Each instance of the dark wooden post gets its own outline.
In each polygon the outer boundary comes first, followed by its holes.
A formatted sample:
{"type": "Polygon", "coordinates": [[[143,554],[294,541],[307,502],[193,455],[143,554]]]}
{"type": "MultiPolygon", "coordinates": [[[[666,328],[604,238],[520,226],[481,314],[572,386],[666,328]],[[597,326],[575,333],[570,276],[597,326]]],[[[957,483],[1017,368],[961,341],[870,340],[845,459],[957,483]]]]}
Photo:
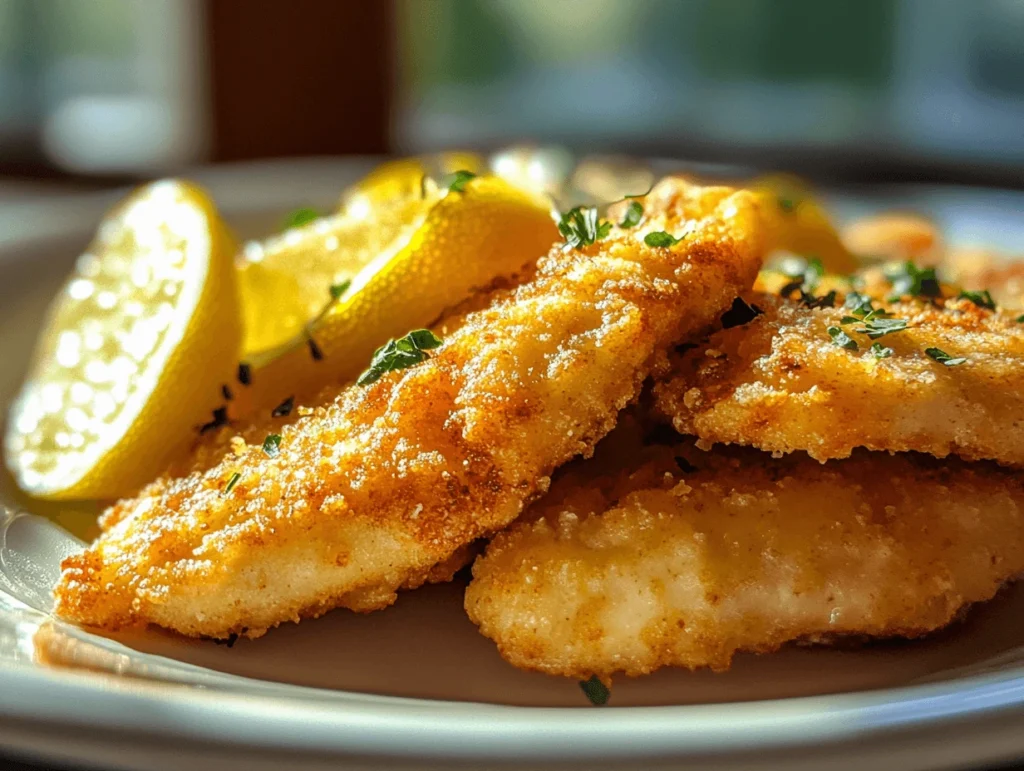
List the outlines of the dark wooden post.
{"type": "Polygon", "coordinates": [[[393,3],[389,0],[205,0],[209,74],[211,160],[221,161],[284,156],[380,153],[388,152],[394,74],[393,3]]]}

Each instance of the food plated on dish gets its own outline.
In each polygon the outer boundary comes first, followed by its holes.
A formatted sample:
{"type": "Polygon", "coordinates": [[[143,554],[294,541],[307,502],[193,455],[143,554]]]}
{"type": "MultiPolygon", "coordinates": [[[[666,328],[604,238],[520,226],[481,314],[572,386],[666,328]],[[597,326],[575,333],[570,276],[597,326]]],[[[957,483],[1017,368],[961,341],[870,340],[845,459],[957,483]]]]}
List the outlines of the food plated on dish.
{"type": "Polygon", "coordinates": [[[369,181],[345,198],[341,212],[300,224],[272,243],[240,249],[195,232],[223,232],[215,212],[204,201],[199,226],[163,243],[181,217],[161,215],[156,198],[190,209],[192,189],[168,181],[143,191],[113,215],[60,301],[8,430],[7,460],[27,490],[46,497],[121,497],[102,517],[103,532],[87,550],[66,560],[56,595],[62,618],[104,628],[155,625],[193,636],[232,640],[340,607],[369,612],[393,603],[398,591],[445,579],[475,558],[466,610],[513,664],[584,680],[595,702],[615,673],[640,674],[665,665],[725,668],[734,650],[769,651],[788,641],[922,634],[946,625],[971,603],[986,600],[1024,568],[1019,538],[1022,490],[1009,466],[1019,465],[1020,394],[1012,384],[1023,355],[1018,318],[982,293],[942,284],[925,262],[890,261],[893,236],[874,222],[879,254],[856,257],[812,199],[771,180],[738,190],[669,176],[612,204],[570,207],[550,217],[548,198],[525,182],[454,167],[432,176],[414,163],[401,186],[369,181]],[[135,296],[164,256],[184,254],[177,304],[135,296]],[[403,222],[354,257],[343,236],[359,223],[390,216],[403,222]],[[296,260],[275,262],[273,250],[332,239],[330,248],[288,283],[296,260]],[[208,277],[217,275],[240,299],[207,306],[208,277]],[[196,322],[224,334],[216,351],[200,349],[190,331],[196,322]],[[195,360],[201,354],[185,391],[172,365],[195,360]],[[284,286],[286,318],[274,326],[276,285],[284,286]],[[258,335],[247,321],[254,306],[264,308],[258,335]],[[319,301],[309,298],[314,271],[323,277],[319,301]],[[149,347],[130,345],[152,321],[149,347]],[[115,377],[132,365],[127,390],[115,377]],[[91,351],[108,357],[90,372],[91,351]]]}

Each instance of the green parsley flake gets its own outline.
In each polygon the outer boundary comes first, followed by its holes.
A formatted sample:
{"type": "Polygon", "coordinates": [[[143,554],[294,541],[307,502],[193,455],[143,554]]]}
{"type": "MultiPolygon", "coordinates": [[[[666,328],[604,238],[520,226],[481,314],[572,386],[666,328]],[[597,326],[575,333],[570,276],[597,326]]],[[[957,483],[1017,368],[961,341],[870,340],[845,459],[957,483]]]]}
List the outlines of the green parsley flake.
{"type": "Polygon", "coordinates": [[[574,248],[585,245],[591,245],[607,236],[612,226],[610,222],[599,220],[597,209],[593,207],[576,207],[563,214],[558,223],[558,230],[566,240],[565,249],[574,248]]]}
{"type": "Polygon", "coordinates": [[[927,355],[936,361],[943,364],[948,367],[957,366],[966,362],[968,360],[964,357],[952,357],[942,350],[936,347],[931,347],[924,350],[927,355]]]}
{"type": "Polygon", "coordinates": [[[345,293],[351,285],[351,280],[346,280],[340,283],[331,285],[329,290],[331,298],[334,300],[340,299],[345,293]]]}
{"type": "Polygon", "coordinates": [[[779,268],[782,273],[794,280],[783,287],[780,293],[782,297],[787,297],[794,291],[798,289],[802,292],[802,300],[807,296],[812,296],[825,272],[822,261],[817,257],[806,258],[795,256],[783,261],[779,268]]]}
{"type": "Polygon", "coordinates": [[[846,297],[844,304],[844,308],[851,310],[854,316],[861,318],[872,310],[873,306],[871,298],[852,290],[846,297]]]}
{"type": "Polygon", "coordinates": [[[979,307],[993,311],[996,310],[996,304],[988,290],[982,290],[977,292],[973,291],[969,291],[961,290],[957,299],[967,299],[979,307]]]}
{"type": "Polygon", "coordinates": [[[391,340],[383,346],[377,349],[373,355],[369,368],[361,374],[357,381],[357,385],[366,386],[377,381],[387,372],[405,369],[427,360],[430,356],[425,352],[441,345],[443,341],[428,329],[418,329],[397,340],[391,340]]]}
{"type": "Polygon", "coordinates": [[[870,298],[852,291],[847,297],[844,307],[851,310],[851,315],[843,316],[839,324],[845,325],[852,324],[862,324],[854,329],[856,333],[866,334],[870,339],[875,340],[888,334],[903,331],[908,328],[908,319],[894,318],[887,312],[879,308],[874,308],[870,298]]]}
{"type": "Polygon", "coordinates": [[[632,200],[627,206],[625,215],[618,225],[623,228],[632,228],[639,224],[643,216],[644,210],[642,205],[638,201],[632,200]]]}
{"type": "Polygon", "coordinates": [[[885,275],[892,285],[893,293],[889,300],[895,301],[904,296],[931,298],[939,298],[943,294],[934,268],[918,268],[913,262],[907,261],[897,266],[886,270],[885,275]]]}
{"type": "Polygon", "coordinates": [[[324,353],[314,338],[307,333],[307,345],[310,352],[311,356],[314,361],[321,361],[324,357],[324,353]]]}
{"type": "Polygon", "coordinates": [[[290,415],[294,407],[294,395],[288,397],[273,409],[270,415],[275,418],[282,417],[286,417],[290,415]]]}
{"type": "Polygon", "coordinates": [[[476,177],[476,174],[467,170],[458,170],[443,179],[440,187],[446,187],[451,192],[463,193],[468,182],[476,177]]]}
{"type": "Polygon", "coordinates": [[[829,326],[827,331],[834,344],[842,348],[853,351],[859,350],[856,342],[845,333],[841,328],[834,326],[829,326]]]}
{"type": "Polygon", "coordinates": [[[647,234],[644,239],[645,244],[652,247],[663,247],[665,248],[673,246],[683,240],[684,237],[677,238],[664,231],[655,231],[647,234]]]}
{"type": "MultiPolygon", "coordinates": [[[[908,319],[883,317],[881,315],[873,317],[869,314],[863,319],[863,325],[853,330],[862,334],[866,334],[870,339],[875,340],[889,334],[906,330],[908,326],[908,319]]],[[[844,317],[848,319],[851,317],[844,317]]]]}
{"type": "Polygon", "coordinates": [[[807,265],[803,273],[803,284],[801,288],[808,293],[813,293],[819,283],[825,272],[823,264],[820,258],[813,257],[807,260],[807,265]]]}
{"type": "Polygon", "coordinates": [[[803,293],[801,300],[804,305],[810,309],[818,309],[831,308],[835,307],[837,293],[835,290],[831,290],[823,296],[815,298],[812,294],[803,293]]]}
{"type": "Polygon", "coordinates": [[[268,457],[273,458],[279,455],[280,449],[281,435],[275,434],[269,434],[265,439],[262,446],[263,451],[268,457]]]}
{"type": "Polygon", "coordinates": [[[226,485],[223,492],[225,494],[229,494],[237,484],[241,477],[240,472],[234,472],[230,476],[226,485]]]}
{"type": "Polygon", "coordinates": [[[311,207],[304,207],[294,211],[287,216],[284,223],[284,230],[300,227],[309,223],[321,217],[321,213],[311,207]]]}
{"type": "Polygon", "coordinates": [[[610,697],[610,691],[606,685],[596,676],[592,676],[589,680],[579,682],[580,687],[591,703],[596,706],[602,706],[606,704],[610,697]]]}
{"type": "Polygon", "coordinates": [[[886,347],[881,344],[876,342],[870,348],[871,353],[878,359],[888,358],[892,356],[894,352],[893,349],[886,347]]]}
{"type": "Polygon", "coordinates": [[[1017,323],[1024,323],[1024,314],[1018,316],[1016,320],[1017,323]]]}
{"type": "Polygon", "coordinates": [[[798,205],[796,200],[787,196],[779,195],[776,200],[779,207],[784,213],[792,213],[796,211],[798,205]]]}

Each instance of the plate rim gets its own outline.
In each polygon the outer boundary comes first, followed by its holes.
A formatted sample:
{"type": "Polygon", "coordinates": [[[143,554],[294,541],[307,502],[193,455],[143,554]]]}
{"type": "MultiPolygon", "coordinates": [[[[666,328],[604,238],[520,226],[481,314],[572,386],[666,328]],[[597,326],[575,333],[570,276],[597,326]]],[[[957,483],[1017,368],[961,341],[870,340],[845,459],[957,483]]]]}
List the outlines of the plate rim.
{"type": "MultiPolygon", "coordinates": [[[[111,674],[53,670],[1,662],[0,718],[32,718],[94,730],[132,730],[171,738],[183,736],[223,744],[285,749],[315,748],[340,753],[366,753],[457,760],[636,760],[639,756],[683,758],[719,753],[725,745],[730,755],[776,748],[807,749],[889,734],[890,739],[917,729],[972,723],[1001,716],[1024,717],[1024,675],[1011,671],[942,682],[846,693],[712,704],[564,708],[560,706],[525,706],[391,696],[297,686],[283,687],[281,692],[252,695],[232,688],[118,678],[111,674]],[[153,708],[159,705],[161,722],[153,723],[153,708]],[[631,740],[643,736],[642,752],[631,740]],[[111,710],[118,710],[118,721],[111,721],[111,710]]],[[[1024,732],[1017,731],[1017,745],[1024,750],[1024,732]]]]}
{"type": "MultiPolygon", "coordinates": [[[[52,670],[9,662],[0,664],[0,719],[38,719],[52,726],[66,725],[98,732],[129,732],[167,739],[181,738],[240,748],[294,751],[314,749],[321,752],[459,761],[593,761],[667,757],[678,760],[712,756],[745,756],[753,752],[829,750],[837,745],[868,740],[898,742],[921,729],[935,730],[955,725],[959,742],[970,741],[970,728],[1001,717],[1024,718],[1024,676],[1015,670],[950,681],[849,693],[718,704],[633,707],[533,707],[399,697],[291,686],[281,692],[253,695],[231,688],[118,678],[105,673],[52,670]]],[[[1019,728],[1011,734],[1016,752],[1024,752],[1024,734],[1019,728]]]]}
{"type": "MultiPolygon", "coordinates": [[[[128,680],[107,674],[45,669],[34,665],[0,662],[0,724],[31,718],[48,727],[78,726],[104,734],[114,731],[176,739],[204,740],[222,746],[332,752],[336,754],[497,761],[637,761],[640,757],[731,758],[768,750],[826,751],[846,742],[905,742],[921,729],[937,732],[950,725],[962,725],[963,731],[949,732],[945,739],[962,747],[1000,717],[1024,718],[1024,666],[947,681],[818,696],[719,704],[636,707],[533,707],[409,698],[291,686],[286,694],[261,691],[255,696],[227,686],[204,687],[160,681],[128,680]]],[[[96,193],[75,193],[7,209],[13,219],[35,210],[36,214],[0,239],[0,265],[18,259],[19,248],[82,236],[97,213],[126,189],[96,193]],[[41,211],[58,215],[57,227],[45,227],[41,211]]],[[[326,191],[325,181],[352,178],[375,158],[267,161],[235,164],[183,174],[215,188],[224,205],[226,212],[259,210],[241,203],[251,186],[245,182],[251,175],[288,174],[295,182],[317,176],[311,191],[326,191]]],[[[1020,203],[1024,194],[997,189],[912,184],[892,187],[911,196],[962,194],[1020,203]]],[[[1007,745],[989,758],[976,753],[971,758],[987,762],[1009,757],[1004,750],[1024,755],[1024,731],[1000,732],[1007,745]]],[[[267,197],[287,206],[280,189],[267,197]]],[[[265,681],[238,678],[256,685],[265,681]]]]}

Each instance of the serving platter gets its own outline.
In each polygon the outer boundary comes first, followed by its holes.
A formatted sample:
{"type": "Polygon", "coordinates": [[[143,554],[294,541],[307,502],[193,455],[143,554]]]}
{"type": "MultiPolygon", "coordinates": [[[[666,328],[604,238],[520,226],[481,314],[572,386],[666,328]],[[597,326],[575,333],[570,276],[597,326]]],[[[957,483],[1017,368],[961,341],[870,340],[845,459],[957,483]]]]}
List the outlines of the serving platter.
{"type": "MultiPolygon", "coordinates": [[[[15,752],[107,768],[416,768],[658,768],[691,762],[703,768],[851,768],[954,768],[1024,756],[1024,585],[1012,587],[952,627],[925,640],[828,649],[791,646],[772,656],[740,656],[729,673],[663,671],[647,678],[615,680],[609,707],[592,708],[574,682],[518,671],[502,661],[491,643],[478,634],[461,609],[463,580],[406,594],[387,611],[365,616],[341,611],[229,647],[152,632],[102,636],[54,620],[47,611],[60,560],[87,534],[98,507],[44,504],[23,498],[6,475],[0,481],[0,499],[6,507],[0,525],[0,745],[15,752]]],[[[115,193],[21,202],[0,211],[0,403],[6,405],[19,385],[48,302],[115,193]]],[[[196,172],[243,237],[274,231],[283,213],[302,204],[330,208],[341,190],[374,164],[374,159],[243,165],[196,172]]],[[[912,209],[936,217],[952,244],[987,244],[1010,251],[1024,244],[1024,194],[1000,191],[895,186],[826,192],[827,202],[840,218],[883,209],[912,209]]],[[[738,176],[743,170],[701,167],[697,172],[714,177],[738,176]]],[[[689,167],[659,161],[660,170],[689,167]]]]}

